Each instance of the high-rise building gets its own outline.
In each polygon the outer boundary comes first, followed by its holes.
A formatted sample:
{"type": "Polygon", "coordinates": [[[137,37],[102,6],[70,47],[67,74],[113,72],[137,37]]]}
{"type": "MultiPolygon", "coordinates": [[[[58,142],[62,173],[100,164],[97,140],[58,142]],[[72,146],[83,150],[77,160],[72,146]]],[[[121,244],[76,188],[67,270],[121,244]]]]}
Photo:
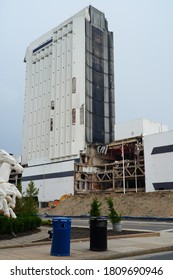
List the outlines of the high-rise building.
{"type": "Polygon", "coordinates": [[[114,92],[114,74],[113,33],[108,30],[108,24],[104,14],[93,7],[89,6],[31,43],[27,49],[24,61],[26,62],[26,79],[24,113],[24,136],[23,141],[22,164],[26,166],[23,176],[23,184],[26,185],[32,179],[39,189],[39,200],[42,202],[55,199],[65,193],[73,193],[73,168],[74,160],[78,160],[80,152],[85,150],[87,143],[107,144],[114,140],[114,127],[115,115],[114,92]]]}

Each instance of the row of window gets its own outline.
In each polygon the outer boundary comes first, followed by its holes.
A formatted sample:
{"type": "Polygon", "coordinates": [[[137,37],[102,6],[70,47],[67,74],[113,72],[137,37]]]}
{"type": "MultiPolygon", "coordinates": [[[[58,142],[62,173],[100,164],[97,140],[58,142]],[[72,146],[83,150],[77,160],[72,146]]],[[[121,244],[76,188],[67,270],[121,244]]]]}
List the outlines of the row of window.
{"type": "Polygon", "coordinates": [[[33,53],[37,52],[37,51],[42,49],[51,43],[52,43],[52,37],[45,42],[39,46],[34,49],[33,52],[33,53]]]}
{"type": "MultiPolygon", "coordinates": [[[[84,106],[83,104],[80,108],[80,125],[83,125],[84,123],[84,106]]],[[[74,107],[72,110],[72,125],[75,125],[76,123],[76,110],[74,107]]],[[[50,121],[50,131],[53,131],[53,118],[51,118],[50,121]]]]}

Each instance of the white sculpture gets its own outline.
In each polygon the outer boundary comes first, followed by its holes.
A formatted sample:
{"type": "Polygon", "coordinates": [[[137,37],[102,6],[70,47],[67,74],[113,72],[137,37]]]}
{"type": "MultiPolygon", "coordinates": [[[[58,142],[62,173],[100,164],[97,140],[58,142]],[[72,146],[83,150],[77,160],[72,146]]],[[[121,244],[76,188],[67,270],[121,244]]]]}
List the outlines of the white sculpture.
{"type": "Polygon", "coordinates": [[[16,218],[16,216],[13,210],[15,208],[16,202],[16,197],[21,199],[22,195],[19,191],[15,185],[8,182],[10,176],[11,170],[15,170],[17,174],[19,174],[23,172],[23,168],[15,159],[15,158],[5,151],[4,150],[0,150],[0,213],[8,217],[16,218]]]}

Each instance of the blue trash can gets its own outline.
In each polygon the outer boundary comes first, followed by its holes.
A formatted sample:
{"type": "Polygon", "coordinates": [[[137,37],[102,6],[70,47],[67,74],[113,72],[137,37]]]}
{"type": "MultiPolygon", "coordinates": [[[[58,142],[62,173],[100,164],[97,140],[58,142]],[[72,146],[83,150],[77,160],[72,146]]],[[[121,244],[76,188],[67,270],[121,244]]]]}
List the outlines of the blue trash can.
{"type": "Polygon", "coordinates": [[[59,218],[55,218],[52,220],[53,224],[53,236],[52,241],[51,250],[50,254],[54,256],[69,256],[70,254],[70,243],[71,225],[71,220],[70,218],[60,217],[59,218]]]}

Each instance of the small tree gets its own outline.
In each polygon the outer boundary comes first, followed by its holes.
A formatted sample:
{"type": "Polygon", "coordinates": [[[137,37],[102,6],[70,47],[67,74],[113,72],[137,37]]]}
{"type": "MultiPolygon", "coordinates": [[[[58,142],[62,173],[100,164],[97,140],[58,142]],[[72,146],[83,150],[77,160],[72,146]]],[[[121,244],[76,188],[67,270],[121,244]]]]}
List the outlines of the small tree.
{"type": "Polygon", "coordinates": [[[101,208],[101,201],[100,203],[97,197],[94,197],[91,204],[91,208],[89,212],[90,216],[93,217],[101,216],[101,211],[100,206],[101,208]]]}
{"type": "Polygon", "coordinates": [[[107,199],[106,197],[106,202],[107,202],[109,213],[108,215],[110,220],[112,224],[119,223],[120,223],[122,219],[122,215],[117,213],[117,212],[114,208],[113,201],[112,197],[108,197],[107,199]]]}
{"type": "Polygon", "coordinates": [[[26,213],[35,214],[39,213],[38,212],[38,195],[39,191],[35,186],[34,182],[32,180],[28,185],[27,190],[26,188],[25,203],[25,207],[26,213]]]}
{"type": "Polygon", "coordinates": [[[26,193],[23,197],[23,201],[22,206],[23,210],[23,214],[28,215],[34,215],[38,213],[38,197],[39,189],[36,188],[34,183],[32,180],[28,185],[27,190],[26,188],[26,193]]]}

